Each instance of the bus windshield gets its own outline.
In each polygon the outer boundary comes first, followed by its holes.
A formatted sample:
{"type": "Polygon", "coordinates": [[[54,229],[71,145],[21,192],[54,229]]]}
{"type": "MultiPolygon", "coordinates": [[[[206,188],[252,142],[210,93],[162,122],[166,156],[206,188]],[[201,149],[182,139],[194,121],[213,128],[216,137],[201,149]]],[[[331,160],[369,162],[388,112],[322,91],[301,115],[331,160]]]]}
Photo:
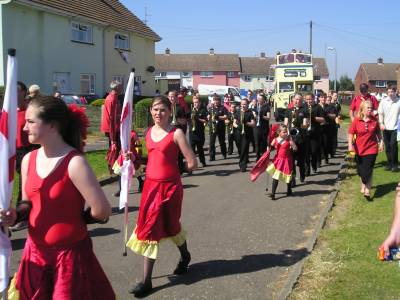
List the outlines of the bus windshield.
{"type": "Polygon", "coordinates": [[[297,84],[297,86],[296,91],[301,92],[312,92],[312,89],[313,87],[311,83],[301,83],[297,84]]]}
{"type": "Polygon", "coordinates": [[[293,82],[280,82],[279,85],[279,92],[281,93],[288,92],[292,92],[294,89],[293,82]]]}

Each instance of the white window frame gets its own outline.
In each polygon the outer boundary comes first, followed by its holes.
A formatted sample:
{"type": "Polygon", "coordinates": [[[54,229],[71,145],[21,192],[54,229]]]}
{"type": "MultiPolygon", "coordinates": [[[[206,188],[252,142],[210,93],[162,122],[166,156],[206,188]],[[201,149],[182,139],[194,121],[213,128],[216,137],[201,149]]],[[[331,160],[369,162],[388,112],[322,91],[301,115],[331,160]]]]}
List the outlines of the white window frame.
{"type": "Polygon", "coordinates": [[[375,83],[375,87],[383,88],[387,87],[387,81],[381,80],[376,80],[375,83]]]}
{"type": "Polygon", "coordinates": [[[121,83],[122,84],[122,88],[124,91],[125,80],[125,76],[123,75],[113,75],[112,78],[113,81],[117,81],[121,83]]]}
{"type": "Polygon", "coordinates": [[[117,32],[116,32],[114,36],[114,47],[117,49],[126,50],[130,50],[130,39],[129,34],[125,34],[117,32]]]}
{"type": "Polygon", "coordinates": [[[232,71],[228,71],[227,73],[227,77],[229,78],[233,78],[236,77],[236,72],[232,71]]]}
{"type": "Polygon", "coordinates": [[[81,93],[84,94],[95,94],[96,88],[96,77],[94,73],[84,73],[80,74],[81,93]],[[89,89],[88,92],[82,90],[82,82],[88,82],[89,89]],[[84,77],[86,78],[83,78],[84,77]]]}
{"type": "Polygon", "coordinates": [[[250,75],[244,75],[243,78],[244,81],[249,82],[252,80],[252,76],[250,75]]]}
{"type": "Polygon", "coordinates": [[[213,72],[211,71],[200,71],[200,77],[207,78],[212,78],[213,76],[213,72]]]}
{"type": "Polygon", "coordinates": [[[93,27],[90,25],[84,24],[77,22],[71,22],[71,40],[75,42],[85,43],[89,44],[93,44],[93,27]]]}

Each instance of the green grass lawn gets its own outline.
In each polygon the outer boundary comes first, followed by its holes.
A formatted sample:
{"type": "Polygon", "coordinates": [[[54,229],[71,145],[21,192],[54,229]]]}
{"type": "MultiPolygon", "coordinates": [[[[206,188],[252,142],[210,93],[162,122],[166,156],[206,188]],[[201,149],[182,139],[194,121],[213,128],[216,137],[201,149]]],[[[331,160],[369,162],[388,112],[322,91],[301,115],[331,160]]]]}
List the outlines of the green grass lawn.
{"type": "Polygon", "coordinates": [[[396,186],[400,179],[400,173],[393,173],[389,171],[384,171],[384,165],[387,156],[380,152],[375,167],[373,177],[372,202],[368,202],[360,193],[360,181],[353,164],[347,171],[347,176],[342,184],[333,209],[327,219],[327,224],[320,234],[315,249],[307,260],[302,274],[292,294],[289,299],[400,299],[400,270],[398,262],[382,262],[377,259],[377,252],[378,248],[388,234],[392,220],[396,186]]]}

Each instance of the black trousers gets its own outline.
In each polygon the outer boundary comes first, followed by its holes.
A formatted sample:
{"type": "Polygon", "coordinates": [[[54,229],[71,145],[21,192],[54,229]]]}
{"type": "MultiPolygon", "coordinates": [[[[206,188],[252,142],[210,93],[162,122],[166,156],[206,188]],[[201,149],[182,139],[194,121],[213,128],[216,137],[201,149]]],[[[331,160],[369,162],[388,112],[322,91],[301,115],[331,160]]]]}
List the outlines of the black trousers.
{"type": "Polygon", "coordinates": [[[311,169],[312,168],[315,172],[317,169],[317,164],[319,161],[321,153],[321,149],[320,144],[321,146],[321,140],[320,135],[313,135],[308,137],[308,153],[306,157],[306,172],[309,173],[311,169]]]}
{"type": "Polygon", "coordinates": [[[200,162],[204,165],[206,164],[205,160],[204,149],[203,150],[204,142],[204,138],[203,140],[195,138],[193,133],[191,143],[191,146],[194,152],[197,151],[197,153],[199,157],[200,162]]]}
{"type": "Polygon", "coordinates": [[[257,126],[253,128],[255,142],[256,156],[257,161],[263,154],[266,150],[267,148],[267,144],[268,128],[266,131],[266,129],[259,126],[257,128],[257,126]]]}
{"type": "Polygon", "coordinates": [[[246,136],[246,134],[242,134],[238,133],[237,136],[237,138],[240,142],[240,151],[239,166],[242,171],[246,170],[249,157],[249,148],[251,141],[251,136],[246,136]]]}
{"type": "Polygon", "coordinates": [[[238,151],[238,154],[240,154],[240,144],[236,137],[235,133],[231,133],[233,134],[228,134],[228,155],[232,155],[233,154],[234,142],[238,151]]]}
{"type": "Polygon", "coordinates": [[[210,132],[210,148],[209,152],[210,160],[215,160],[216,150],[215,144],[217,136],[218,138],[219,144],[221,149],[221,153],[224,158],[226,158],[227,152],[225,140],[225,126],[222,128],[217,128],[216,132],[214,133],[210,132]]]}
{"type": "Polygon", "coordinates": [[[386,154],[388,162],[388,166],[392,168],[394,167],[398,167],[398,150],[397,135],[397,131],[395,130],[385,130],[383,131],[383,135],[384,141],[386,154]]]}
{"type": "Polygon", "coordinates": [[[299,168],[300,178],[303,182],[306,176],[306,157],[308,153],[308,144],[306,140],[305,140],[300,143],[296,144],[297,146],[297,150],[294,154],[294,159],[293,174],[292,178],[293,180],[296,176],[297,172],[296,171],[296,164],[299,168]]]}
{"type": "Polygon", "coordinates": [[[335,127],[337,127],[333,124],[331,125],[324,125],[322,131],[322,148],[325,160],[329,160],[328,159],[329,154],[332,158],[334,156],[335,142],[334,138],[335,134],[335,127]]]}

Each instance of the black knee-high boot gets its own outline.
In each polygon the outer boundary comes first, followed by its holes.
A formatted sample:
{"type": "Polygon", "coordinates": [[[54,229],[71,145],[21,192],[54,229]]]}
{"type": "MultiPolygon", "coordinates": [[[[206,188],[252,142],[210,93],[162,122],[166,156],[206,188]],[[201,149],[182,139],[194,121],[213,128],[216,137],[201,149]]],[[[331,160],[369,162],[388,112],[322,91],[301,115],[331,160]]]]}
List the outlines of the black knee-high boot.
{"type": "Polygon", "coordinates": [[[272,184],[271,199],[275,200],[273,199],[275,199],[275,195],[278,184],[279,181],[275,179],[272,179],[272,184]]]}

